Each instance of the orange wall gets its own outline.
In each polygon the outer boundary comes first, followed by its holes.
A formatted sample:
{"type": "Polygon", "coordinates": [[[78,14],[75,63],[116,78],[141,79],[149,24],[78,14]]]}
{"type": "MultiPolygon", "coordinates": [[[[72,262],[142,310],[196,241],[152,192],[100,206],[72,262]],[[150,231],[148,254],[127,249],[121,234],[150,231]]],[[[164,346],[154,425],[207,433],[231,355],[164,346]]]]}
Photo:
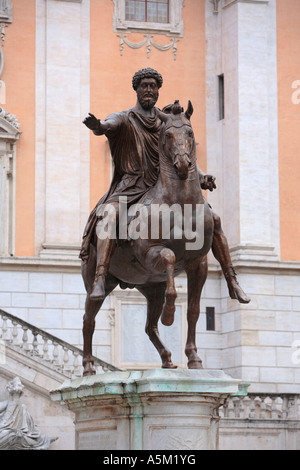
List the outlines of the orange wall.
{"type": "Polygon", "coordinates": [[[279,143],[279,163],[280,185],[280,214],[281,236],[281,256],[283,260],[300,260],[300,135],[300,104],[293,104],[292,95],[296,90],[292,88],[292,83],[300,78],[300,0],[277,0],[278,71],[278,93],[279,143]]]}
{"type": "MultiPolygon", "coordinates": [[[[206,166],[205,94],[205,0],[188,1],[183,9],[184,27],[184,37],[179,39],[177,53],[177,61],[173,60],[173,49],[163,52],[159,51],[152,46],[149,60],[146,55],[146,46],[134,50],[125,45],[122,57],[120,53],[120,41],[112,26],[113,10],[113,2],[109,0],[91,0],[91,90],[90,111],[102,120],[110,113],[127,109],[135,105],[136,101],[136,94],[132,88],[131,83],[132,77],[137,70],[146,67],[151,67],[157,70],[162,74],[164,82],[157,105],[160,109],[178,98],[185,109],[190,98],[194,107],[194,113],[192,120],[198,146],[198,161],[204,170],[206,166]]],[[[96,137],[91,132],[91,179],[90,202],[92,208],[109,187],[110,179],[110,159],[105,137],[96,137]]],[[[144,39],[144,32],[127,35],[128,40],[137,43],[144,39]]],[[[160,44],[168,44],[171,40],[165,35],[154,35],[153,40],[160,44]]]]}
{"type": "Polygon", "coordinates": [[[3,49],[5,61],[4,71],[2,78],[6,85],[6,104],[2,107],[18,117],[22,134],[17,145],[16,186],[15,255],[28,256],[34,255],[34,229],[35,175],[35,0],[13,0],[13,21],[6,29],[5,45],[3,49]]]}

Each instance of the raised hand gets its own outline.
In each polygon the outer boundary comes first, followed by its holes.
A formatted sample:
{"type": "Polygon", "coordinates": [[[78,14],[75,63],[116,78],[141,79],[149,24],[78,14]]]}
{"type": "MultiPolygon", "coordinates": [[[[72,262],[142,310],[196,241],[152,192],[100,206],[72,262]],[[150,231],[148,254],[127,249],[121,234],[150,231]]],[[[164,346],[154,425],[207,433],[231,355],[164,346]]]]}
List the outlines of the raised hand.
{"type": "Polygon", "coordinates": [[[94,131],[99,131],[101,126],[100,122],[93,114],[89,113],[89,115],[83,120],[83,124],[84,124],[90,129],[94,131]]]}

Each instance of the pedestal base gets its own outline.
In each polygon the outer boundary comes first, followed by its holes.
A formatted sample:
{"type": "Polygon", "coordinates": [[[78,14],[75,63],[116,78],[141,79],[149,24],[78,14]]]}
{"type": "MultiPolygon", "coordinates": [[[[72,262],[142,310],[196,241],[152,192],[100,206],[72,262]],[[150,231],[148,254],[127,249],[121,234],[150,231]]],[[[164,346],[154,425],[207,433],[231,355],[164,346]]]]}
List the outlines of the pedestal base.
{"type": "Polygon", "coordinates": [[[218,446],[219,424],[218,408],[222,405],[228,396],[239,394],[241,381],[230,377],[222,371],[196,370],[178,370],[157,369],[145,371],[111,372],[99,375],[84,377],[66,382],[56,391],[51,392],[51,399],[66,404],[75,414],[76,450],[216,450],[218,446]]]}

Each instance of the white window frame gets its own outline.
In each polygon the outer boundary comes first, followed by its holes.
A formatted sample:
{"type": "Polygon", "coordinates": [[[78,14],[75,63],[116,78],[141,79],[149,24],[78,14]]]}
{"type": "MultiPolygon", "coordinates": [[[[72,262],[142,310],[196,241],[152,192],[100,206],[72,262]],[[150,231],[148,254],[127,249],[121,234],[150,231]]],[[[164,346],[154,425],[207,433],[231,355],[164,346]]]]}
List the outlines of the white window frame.
{"type": "Polygon", "coordinates": [[[183,37],[184,32],[184,28],[182,14],[182,9],[184,6],[184,0],[170,0],[169,13],[169,23],[155,23],[147,22],[127,21],[125,17],[125,0],[112,0],[114,4],[113,27],[114,32],[119,33],[141,32],[162,33],[169,35],[167,36],[183,37]]]}
{"type": "MultiPolygon", "coordinates": [[[[137,360],[133,362],[125,362],[122,357],[122,305],[141,305],[145,306],[147,302],[144,296],[139,293],[136,289],[128,290],[115,289],[111,295],[111,310],[113,313],[111,317],[112,332],[112,363],[121,369],[132,370],[143,370],[157,368],[161,368],[161,363],[158,354],[153,344],[153,362],[141,362],[137,360]]],[[[186,319],[187,307],[187,294],[179,292],[176,301],[176,306],[180,307],[181,311],[181,351],[176,351],[176,352],[180,354],[181,361],[179,362],[173,360],[179,368],[186,368],[187,359],[184,352],[187,335],[187,323],[186,319]]],[[[143,335],[140,339],[141,345],[145,342],[151,341],[145,331],[143,331],[143,335]]],[[[175,351],[172,350],[172,344],[166,344],[166,348],[167,346],[173,354],[173,359],[175,351]]],[[[160,321],[158,322],[158,329],[162,328],[160,321]]]]}
{"type": "Polygon", "coordinates": [[[4,22],[11,23],[12,21],[12,16],[13,6],[11,2],[11,0],[0,0],[0,22],[4,22]]]}
{"type": "Polygon", "coordinates": [[[15,201],[16,167],[16,142],[22,133],[18,130],[18,124],[16,118],[2,108],[0,108],[0,218],[1,222],[0,227],[0,256],[10,256],[14,255],[14,238],[15,216],[15,201]]]}

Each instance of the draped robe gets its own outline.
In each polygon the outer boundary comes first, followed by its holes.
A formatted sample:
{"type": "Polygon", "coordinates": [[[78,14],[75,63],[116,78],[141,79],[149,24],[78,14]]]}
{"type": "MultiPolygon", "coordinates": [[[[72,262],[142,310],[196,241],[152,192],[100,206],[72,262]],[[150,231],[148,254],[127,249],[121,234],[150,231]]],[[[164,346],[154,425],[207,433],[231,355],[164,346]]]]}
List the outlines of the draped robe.
{"type": "Polygon", "coordinates": [[[128,207],[138,201],[156,182],[158,178],[159,171],[158,139],[161,126],[161,121],[157,114],[156,107],[152,116],[144,116],[131,108],[129,110],[113,114],[106,118],[113,123],[111,131],[106,132],[114,165],[114,173],[110,187],[107,193],[100,199],[90,215],[84,231],[81,249],[79,257],[84,261],[88,261],[90,244],[93,237],[98,218],[97,214],[98,210],[101,205],[119,201],[119,197],[122,196],[127,198],[128,207]]]}

